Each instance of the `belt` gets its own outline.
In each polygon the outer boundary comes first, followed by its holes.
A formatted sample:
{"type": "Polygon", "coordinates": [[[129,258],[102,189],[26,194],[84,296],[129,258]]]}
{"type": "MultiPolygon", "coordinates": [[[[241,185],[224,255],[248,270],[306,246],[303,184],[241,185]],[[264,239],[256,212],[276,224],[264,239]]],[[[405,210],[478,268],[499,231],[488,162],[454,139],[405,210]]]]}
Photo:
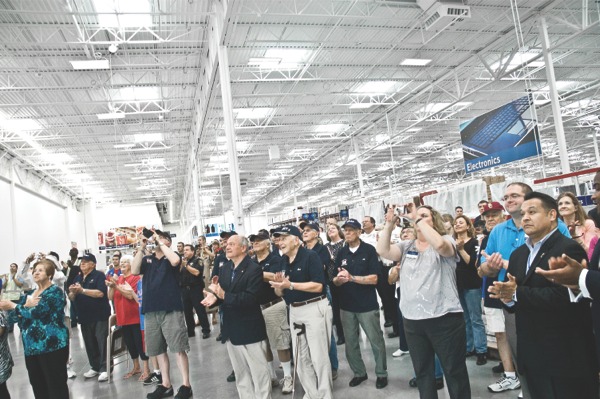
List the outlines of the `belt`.
{"type": "Polygon", "coordinates": [[[320,296],[304,301],[299,302],[295,302],[291,303],[291,306],[294,307],[299,307],[312,303],[320,301],[326,298],[326,295],[320,295],[320,296]]]}
{"type": "Polygon", "coordinates": [[[280,297],[272,301],[262,305],[260,305],[262,311],[282,301],[283,299],[280,297]]]}

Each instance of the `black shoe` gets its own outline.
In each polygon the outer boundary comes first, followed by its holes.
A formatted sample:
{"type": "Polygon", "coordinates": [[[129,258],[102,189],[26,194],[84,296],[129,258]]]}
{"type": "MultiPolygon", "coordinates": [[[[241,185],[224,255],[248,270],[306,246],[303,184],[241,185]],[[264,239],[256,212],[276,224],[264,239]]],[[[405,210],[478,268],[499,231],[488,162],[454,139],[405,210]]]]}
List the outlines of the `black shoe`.
{"type": "Polygon", "coordinates": [[[203,339],[206,339],[210,337],[210,332],[206,332],[208,333],[203,333],[202,336],[203,339]]]}
{"type": "Polygon", "coordinates": [[[162,378],[161,374],[158,374],[154,372],[153,372],[143,381],[143,385],[162,384],[162,378]]]}
{"type": "Polygon", "coordinates": [[[387,321],[384,323],[384,327],[390,327],[394,324],[390,321],[387,321]]]}
{"type": "Polygon", "coordinates": [[[216,341],[221,341],[222,340],[222,336],[220,332],[216,339],[216,341]]]}
{"type": "Polygon", "coordinates": [[[399,335],[399,333],[397,332],[392,332],[388,334],[388,338],[397,338],[399,335]]]}
{"type": "Polygon", "coordinates": [[[341,337],[343,338],[338,338],[337,343],[338,347],[340,345],[344,345],[345,343],[345,338],[341,337]]]}
{"type": "Polygon", "coordinates": [[[465,356],[466,358],[471,357],[476,355],[476,353],[473,349],[473,351],[470,351],[466,352],[465,356]]]}
{"type": "Polygon", "coordinates": [[[161,384],[156,387],[155,391],[151,392],[152,393],[147,394],[147,399],[159,399],[173,396],[174,392],[172,387],[167,388],[165,387],[161,384]]]}
{"type": "Polygon", "coordinates": [[[480,366],[481,365],[485,365],[487,362],[487,357],[485,353],[479,353],[475,356],[477,356],[476,364],[480,366]]]}
{"type": "Polygon", "coordinates": [[[227,382],[234,382],[236,380],[235,373],[233,370],[232,372],[227,378],[227,382]]]}
{"type": "Polygon", "coordinates": [[[359,377],[355,377],[349,382],[349,386],[352,387],[358,386],[359,385],[363,382],[368,379],[368,376],[366,374],[365,376],[359,377]]]}
{"type": "Polygon", "coordinates": [[[493,374],[494,373],[504,373],[504,369],[503,364],[501,361],[497,366],[492,367],[493,374]]]}
{"type": "Polygon", "coordinates": [[[188,333],[188,338],[195,337],[195,332],[193,333],[188,333]]]}
{"type": "Polygon", "coordinates": [[[416,388],[417,386],[417,382],[416,377],[413,377],[409,382],[409,386],[413,388],[416,388]]]}
{"type": "Polygon", "coordinates": [[[377,389],[381,389],[387,386],[388,385],[388,381],[387,377],[377,377],[376,383],[376,387],[377,389]]]}
{"type": "Polygon", "coordinates": [[[444,381],[443,377],[441,378],[436,378],[436,389],[439,390],[443,389],[444,387],[444,381]]]}
{"type": "Polygon", "coordinates": [[[188,399],[192,397],[192,388],[184,385],[181,385],[179,389],[176,395],[175,394],[175,399],[188,399]]]}

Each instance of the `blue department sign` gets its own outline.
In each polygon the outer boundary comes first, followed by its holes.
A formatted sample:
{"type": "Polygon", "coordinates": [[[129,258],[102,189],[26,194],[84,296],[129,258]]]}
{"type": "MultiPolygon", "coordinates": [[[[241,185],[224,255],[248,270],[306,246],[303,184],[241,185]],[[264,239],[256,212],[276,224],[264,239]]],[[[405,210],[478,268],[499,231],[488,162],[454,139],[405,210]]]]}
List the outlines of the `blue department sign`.
{"type": "Polygon", "coordinates": [[[537,127],[537,123],[534,117],[531,100],[528,96],[524,96],[500,107],[461,124],[460,129],[465,169],[467,173],[485,169],[523,159],[541,154],[541,149],[537,127]]]}

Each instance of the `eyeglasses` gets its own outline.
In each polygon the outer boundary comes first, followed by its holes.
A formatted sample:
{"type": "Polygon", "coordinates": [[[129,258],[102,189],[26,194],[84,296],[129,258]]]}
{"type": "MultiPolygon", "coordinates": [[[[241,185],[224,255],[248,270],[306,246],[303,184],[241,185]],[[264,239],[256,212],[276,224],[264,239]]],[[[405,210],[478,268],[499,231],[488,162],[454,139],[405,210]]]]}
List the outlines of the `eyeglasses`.
{"type": "Polygon", "coordinates": [[[524,195],[520,194],[512,193],[514,194],[506,195],[503,197],[503,201],[508,201],[510,199],[514,199],[512,200],[522,197],[524,197],[524,195]]]}

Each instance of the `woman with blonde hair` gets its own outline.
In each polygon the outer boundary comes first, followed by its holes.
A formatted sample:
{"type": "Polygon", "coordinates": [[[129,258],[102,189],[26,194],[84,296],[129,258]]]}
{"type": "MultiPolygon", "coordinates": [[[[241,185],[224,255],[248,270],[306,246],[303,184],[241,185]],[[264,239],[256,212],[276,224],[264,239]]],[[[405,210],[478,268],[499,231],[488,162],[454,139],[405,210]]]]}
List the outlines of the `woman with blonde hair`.
{"type": "Polygon", "coordinates": [[[592,254],[593,248],[590,249],[590,245],[592,238],[596,236],[598,232],[592,219],[588,218],[582,206],[576,196],[570,192],[564,192],[559,195],[557,199],[560,217],[565,223],[569,229],[572,238],[580,244],[588,254],[592,254]]]}

